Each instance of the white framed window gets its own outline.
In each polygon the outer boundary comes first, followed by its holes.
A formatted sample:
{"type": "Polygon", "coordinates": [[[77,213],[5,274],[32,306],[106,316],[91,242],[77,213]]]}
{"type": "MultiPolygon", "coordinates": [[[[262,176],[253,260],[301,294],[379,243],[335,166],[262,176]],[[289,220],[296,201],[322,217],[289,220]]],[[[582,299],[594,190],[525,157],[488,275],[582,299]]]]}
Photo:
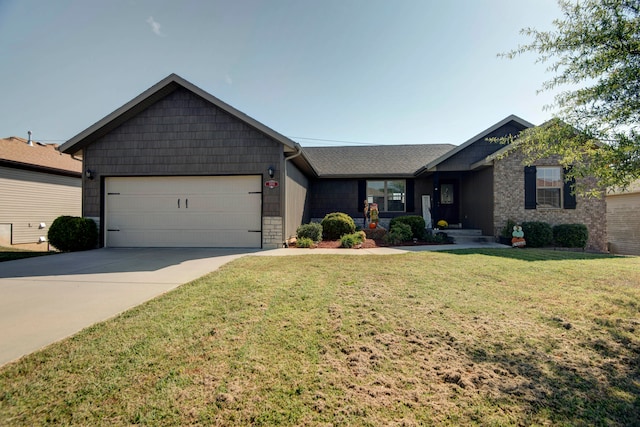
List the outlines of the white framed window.
{"type": "Polygon", "coordinates": [[[377,203],[380,212],[406,212],[406,180],[371,180],[367,182],[367,200],[369,204],[373,203],[377,203]]]}
{"type": "Polygon", "coordinates": [[[558,209],[562,208],[562,203],[563,197],[562,193],[564,185],[563,179],[562,168],[560,167],[545,167],[539,166],[536,170],[536,201],[538,208],[554,208],[558,209]]]}

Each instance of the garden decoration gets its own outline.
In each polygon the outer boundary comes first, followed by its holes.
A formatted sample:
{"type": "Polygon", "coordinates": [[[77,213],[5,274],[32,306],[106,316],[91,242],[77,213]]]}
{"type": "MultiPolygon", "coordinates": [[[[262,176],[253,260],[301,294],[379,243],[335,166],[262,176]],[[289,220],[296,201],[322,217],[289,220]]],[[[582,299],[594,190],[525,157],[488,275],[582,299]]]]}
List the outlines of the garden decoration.
{"type": "Polygon", "coordinates": [[[377,203],[371,203],[369,206],[370,223],[369,226],[372,229],[376,228],[378,224],[379,220],[379,214],[378,207],[377,203]]]}
{"type": "Polygon", "coordinates": [[[522,247],[526,246],[526,242],[524,238],[524,233],[521,226],[515,226],[513,227],[512,238],[512,247],[522,247]]]}
{"type": "Polygon", "coordinates": [[[364,224],[366,227],[367,218],[369,210],[369,204],[367,200],[365,198],[364,203],[364,207],[363,211],[364,217],[364,224]]]}
{"type": "Polygon", "coordinates": [[[442,219],[437,222],[437,226],[441,228],[447,228],[448,226],[448,222],[445,220],[442,219]]]}

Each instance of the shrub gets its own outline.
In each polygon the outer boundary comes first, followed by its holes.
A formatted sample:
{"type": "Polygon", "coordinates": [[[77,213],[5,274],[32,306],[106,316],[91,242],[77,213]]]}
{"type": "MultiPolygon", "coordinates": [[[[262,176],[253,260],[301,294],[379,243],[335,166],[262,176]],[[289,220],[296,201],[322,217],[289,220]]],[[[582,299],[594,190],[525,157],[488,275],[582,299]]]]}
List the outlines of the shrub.
{"type": "Polygon", "coordinates": [[[396,224],[405,224],[410,226],[412,233],[412,237],[420,239],[424,239],[426,235],[426,225],[423,217],[414,215],[408,216],[402,216],[394,218],[390,221],[389,228],[393,229],[396,224]]]}
{"type": "Polygon", "coordinates": [[[335,240],[339,239],[346,234],[351,234],[355,232],[355,224],[352,218],[348,215],[344,213],[330,213],[325,216],[321,223],[323,231],[323,237],[328,240],[335,240]]]}
{"type": "Polygon", "coordinates": [[[305,238],[311,239],[314,242],[318,242],[322,240],[322,236],[323,228],[321,224],[317,223],[311,223],[307,224],[303,224],[297,228],[296,235],[298,239],[305,238]]]}
{"type": "Polygon", "coordinates": [[[400,223],[396,223],[391,229],[389,233],[385,237],[386,241],[391,244],[399,244],[399,243],[411,240],[413,235],[411,228],[408,224],[400,223]]]}
{"type": "Polygon", "coordinates": [[[545,222],[522,222],[522,228],[524,232],[524,237],[526,241],[526,245],[530,247],[542,247],[551,244],[553,240],[553,234],[551,226],[545,222]]]}
{"type": "Polygon", "coordinates": [[[344,248],[352,248],[357,245],[363,243],[363,236],[362,236],[359,231],[358,233],[352,233],[341,236],[340,241],[341,242],[340,246],[344,248]]]}
{"type": "Polygon", "coordinates": [[[48,240],[55,248],[63,252],[69,252],[86,250],[96,248],[98,237],[97,225],[92,219],[68,216],[62,216],[55,219],[51,225],[48,232],[48,240]]]}
{"type": "Polygon", "coordinates": [[[557,245],[562,247],[579,248],[583,248],[586,246],[588,239],[588,230],[585,224],[561,224],[553,227],[553,239],[557,245]]]}
{"type": "Polygon", "coordinates": [[[504,227],[502,228],[501,235],[503,237],[510,239],[512,238],[513,228],[513,227],[517,225],[512,219],[508,219],[504,227]]]}
{"type": "Polygon", "coordinates": [[[303,238],[298,238],[296,242],[296,247],[301,248],[310,248],[314,246],[314,242],[311,238],[305,237],[301,237],[303,238]]]}

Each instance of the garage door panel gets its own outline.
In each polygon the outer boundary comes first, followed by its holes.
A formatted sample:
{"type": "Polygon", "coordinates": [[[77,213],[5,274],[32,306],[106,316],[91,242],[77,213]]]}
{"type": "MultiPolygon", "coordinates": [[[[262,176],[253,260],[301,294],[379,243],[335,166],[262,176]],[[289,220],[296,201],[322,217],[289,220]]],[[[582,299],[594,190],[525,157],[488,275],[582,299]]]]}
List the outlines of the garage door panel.
{"type": "Polygon", "coordinates": [[[261,247],[261,176],[235,176],[230,177],[114,177],[106,179],[106,207],[105,211],[106,233],[106,245],[113,247],[164,247],[261,247]]]}

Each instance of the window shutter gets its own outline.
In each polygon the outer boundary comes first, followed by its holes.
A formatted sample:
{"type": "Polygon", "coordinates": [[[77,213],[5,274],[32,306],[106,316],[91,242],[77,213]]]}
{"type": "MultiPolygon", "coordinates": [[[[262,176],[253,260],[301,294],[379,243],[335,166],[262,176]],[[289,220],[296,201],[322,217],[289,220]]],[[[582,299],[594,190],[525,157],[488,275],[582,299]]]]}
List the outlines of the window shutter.
{"type": "MultiPolygon", "coordinates": [[[[575,178],[571,178],[571,180],[564,182],[563,195],[563,205],[564,209],[576,209],[577,202],[575,194],[571,194],[572,187],[575,183],[575,178]]],[[[564,169],[565,174],[571,169],[564,169]]]]}
{"type": "Polygon", "coordinates": [[[362,212],[364,208],[364,201],[367,197],[366,192],[366,180],[358,180],[358,199],[357,203],[358,209],[356,209],[360,212],[362,212]]]}
{"type": "Polygon", "coordinates": [[[412,179],[407,179],[406,182],[406,187],[405,191],[406,191],[405,197],[406,203],[406,212],[413,212],[415,211],[414,180],[412,179]]]}
{"type": "Polygon", "coordinates": [[[537,171],[535,166],[525,166],[524,171],[524,181],[525,203],[525,209],[536,209],[536,175],[537,171]]]}

